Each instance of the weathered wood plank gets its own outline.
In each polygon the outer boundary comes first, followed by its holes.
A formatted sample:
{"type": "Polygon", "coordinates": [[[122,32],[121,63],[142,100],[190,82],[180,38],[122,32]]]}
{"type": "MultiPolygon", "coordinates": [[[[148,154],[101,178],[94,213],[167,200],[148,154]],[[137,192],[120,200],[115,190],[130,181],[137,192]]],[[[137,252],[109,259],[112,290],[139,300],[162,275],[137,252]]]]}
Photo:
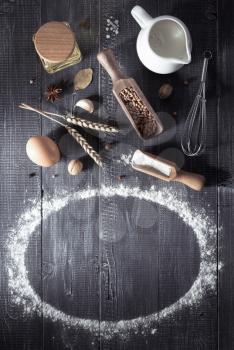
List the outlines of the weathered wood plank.
{"type": "MultiPolygon", "coordinates": [[[[43,223],[42,233],[43,263],[52,265],[53,273],[43,279],[43,294],[44,300],[66,314],[84,319],[93,319],[99,321],[99,269],[98,198],[92,198],[83,201],[73,202],[69,200],[69,204],[65,208],[54,214],[43,223]]],[[[84,97],[94,96],[98,95],[98,65],[95,57],[97,48],[99,24],[98,14],[98,3],[94,1],[63,1],[52,2],[44,1],[42,5],[42,23],[52,20],[67,21],[74,31],[84,57],[81,63],[50,76],[43,71],[42,90],[43,92],[49,84],[58,82],[64,79],[71,88],[65,91],[65,96],[53,106],[42,98],[42,107],[46,110],[65,110],[72,112],[75,102],[84,97]],[[72,93],[73,77],[78,70],[90,67],[95,71],[92,85],[82,92],[72,93]],[[88,28],[80,26],[82,21],[87,21],[88,28]]],[[[62,161],[53,168],[42,170],[42,184],[44,192],[44,198],[54,196],[64,192],[68,194],[76,193],[89,187],[98,188],[99,180],[98,167],[86,155],[80,146],[65,132],[49,121],[43,120],[42,125],[42,132],[53,137],[58,144],[62,153],[62,161]],[[84,164],[84,171],[78,176],[69,176],[67,169],[68,162],[72,159],[81,159],[84,164]]],[[[73,349],[89,349],[98,348],[98,335],[94,340],[90,332],[81,332],[80,327],[66,328],[63,322],[57,323],[44,319],[44,349],[66,348],[73,349]]],[[[99,144],[98,139],[94,137],[95,133],[88,131],[85,135],[98,152],[99,144]]],[[[92,119],[96,119],[96,111],[92,119]]]]}
{"type": "Polygon", "coordinates": [[[233,331],[232,333],[234,318],[233,281],[233,250],[234,246],[233,235],[234,224],[233,223],[234,199],[233,184],[234,160],[233,127],[234,129],[233,114],[234,107],[233,100],[233,91],[234,87],[232,78],[234,69],[233,58],[234,44],[233,35],[232,20],[234,12],[234,4],[227,1],[218,1],[219,26],[218,35],[218,73],[219,111],[217,123],[219,132],[218,137],[219,146],[218,159],[218,178],[219,182],[218,191],[219,221],[219,260],[221,269],[219,275],[219,347],[221,350],[233,348],[234,344],[233,331]]]}
{"type": "MultiPolygon", "coordinates": [[[[0,292],[1,328],[0,345],[1,349],[37,349],[42,347],[42,321],[38,316],[34,319],[23,315],[23,307],[15,304],[12,300],[12,296],[8,284],[9,255],[6,247],[9,231],[16,227],[17,221],[21,213],[32,205],[29,200],[34,199],[40,202],[41,194],[41,174],[40,169],[31,163],[26,156],[25,147],[27,140],[31,135],[40,133],[40,122],[32,117],[19,110],[17,105],[22,101],[34,103],[38,103],[40,90],[40,72],[32,43],[32,35],[39,23],[40,15],[40,1],[1,1],[0,8],[0,35],[1,39],[0,48],[1,52],[0,71],[0,91],[1,95],[0,108],[1,127],[0,132],[0,149],[1,175],[0,196],[1,228],[0,243],[1,269],[0,292]],[[35,83],[30,86],[30,79],[35,79],[35,83]]],[[[30,283],[37,292],[41,295],[41,251],[40,226],[37,231],[37,235],[33,236],[30,242],[25,259],[30,283]]],[[[16,304],[20,304],[22,300],[18,300],[16,304]]],[[[20,253],[16,251],[15,256],[20,253]]]]}
{"type": "MultiPolygon", "coordinates": [[[[173,318],[160,323],[155,322],[155,327],[142,326],[131,331],[129,336],[124,340],[112,333],[109,340],[89,331],[82,331],[80,326],[68,328],[65,321],[70,322],[69,315],[64,322],[56,322],[44,312],[43,324],[38,316],[30,320],[22,316],[22,310],[11,303],[7,283],[7,262],[5,256],[5,244],[8,230],[29,199],[34,198],[40,200],[42,193],[42,215],[46,214],[47,200],[60,196],[64,201],[67,194],[76,193],[90,186],[95,188],[124,186],[131,188],[135,186],[146,190],[155,184],[156,190],[171,189],[194,209],[205,207],[210,217],[222,226],[220,243],[221,249],[219,257],[226,267],[220,275],[219,319],[220,347],[225,350],[233,347],[231,332],[233,314],[231,268],[233,194],[227,177],[233,170],[232,126],[231,115],[231,95],[224,91],[222,84],[232,88],[231,76],[233,68],[231,63],[232,43],[230,28],[232,11],[230,7],[228,19],[224,21],[227,4],[219,2],[220,21],[217,66],[221,77],[219,115],[216,119],[216,17],[216,1],[157,1],[145,0],[139,3],[154,16],[169,14],[177,16],[187,23],[193,38],[193,63],[171,76],[159,76],[145,69],[140,62],[135,51],[135,41],[139,29],[130,14],[131,9],[136,3],[132,0],[125,0],[121,2],[99,1],[43,1],[40,9],[40,1],[3,1],[0,6],[1,32],[1,55],[0,70],[1,94],[0,113],[4,127],[0,132],[2,173],[0,210],[2,214],[0,247],[2,264],[1,277],[1,343],[3,349],[142,349],[218,349],[217,300],[214,294],[207,294],[200,305],[175,314],[173,318]],[[178,184],[167,184],[131,170],[130,166],[119,161],[122,153],[129,155],[132,150],[143,148],[156,153],[166,152],[167,156],[178,159],[179,144],[183,123],[197,90],[202,64],[202,51],[206,48],[212,49],[214,58],[209,68],[208,99],[208,122],[207,149],[205,155],[199,158],[187,159],[184,165],[186,169],[203,173],[207,178],[207,187],[202,194],[194,193],[178,184]],[[142,143],[135,134],[113,96],[109,77],[98,65],[95,54],[104,47],[112,47],[126,75],[135,77],[154,108],[168,113],[177,112],[176,124],[172,117],[165,117],[172,128],[157,139],[142,143]],[[69,136],[50,122],[19,111],[16,107],[21,100],[38,106],[42,97],[41,106],[45,109],[71,110],[77,99],[94,95],[99,106],[94,117],[107,121],[116,121],[125,131],[115,139],[100,134],[101,141],[93,137],[93,132],[87,135],[89,141],[101,152],[108,162],[108,167],[100,171],[69,136]],[[51,20],[64,20],[70,23],[77,36],[84,58],[81,64],[50,76],[41,70],[30,38],[39,25],[40,18],[42,23],[51,20]],[[54,167],[41,170],[28,161],[24,151],[24,146],[28,137],[42,132],[53,138],[59,144],[62,154],[62,161],[54,167]],[[93,84],[85,91],[74,94],[68,93],[53,106],[41,96],[48,85],[64,79],[71,83],[74,75],[79,69],[91,66],[94,70],[93,84]],[[66,169],[68,161],[73,158],[82,158],[86,170],[77,177],[69,176],[66,169]],[[157,96],[160,85],[168,80],[174,85],[174,93],[170,100],[160,101],[157,96]],[[111,16],[119,21],[119,32],[107,38],[107,21],[111,16]],[[110,151],[103,149],[104,143],[116,141],[110,151]],[[90,28],[79,27],[83,19],[90,23],[90,28]],[[217,199],[217,176],[220,180],[219,195],[217,199]],[[28,84],[31,78],[36,78],[33,85],[28,84]],[[184,86],[183,80],[188,80],[190,85],[184,86]],[[219,205],[219,216],[217,220],[217,205],[219,205]]],[[[159,205],[135,198],[116,197],[94,198],[76,202],[71,200],[63,209],[50,215],[30,242],[26,258],[30,281],[33,287],[43,300],[66,314],[84,319],[107,321],[129,320],[161,310],[173,303],[187,292],[197,276],[200,265],[200,254],[197,241],[191,229],[179,219],[178,215],[159,205]]]]}
{"type": "MultiPolygon", "coordinates": [[[[207,18],[207,12],[216,9],[216,1],[202,2],[198,3],[193,1],[165,2],[161,1],[158,6],[158,16],[168,13],[182,19],[187,25],[191,33],[193,42],[192,63],[169,77],[175,87],[172,105],[177,113],[177,132],[174,140],[176,147],[180,148],[180,137],[185,119],[197,92],[202,68],[202,54],[205,49],[210,49],[213,54],[213,59],[210,63],[208,78],[207,109],[208,129],[206,142],[207,148],[204,155],[193,159],[186,157],[184,167],[185,169],[203,174],[207,179],[207,187],[200,195],[184,189],[184,198],[194,210],[194,215],[197,208],[205,207],[215,224],[217,218],[216,177],[213,173],[213,168],[217,167],[216,150],[217,128],[215,117],[216,113],[216,99],[215,95],[216,79],[215,69],[216,59],[216,20],[212,21],[207,18]],[[182,86],[185,80],[189,82],[189,86],[182,86]],[[211,166],[212,170],[207,165],[211,166]]],[[[177,316],[169,336],[167,323],[161,326],[159,339],[160,349],[191,349],[196,348],[217,349],[217,318],[216,296],[205,296],[201,305],[177,316]],[[165,334],[168,335],[165,341],[165,334]]],[[[180,227],[180,222],[174,222],[173,219],[168,219],[168,227],[164,216],[161,221],[161,228],[165,241],[171,264],[174,268],[173,278],[169,278],[169,283],[165,293],[160,294],[160,299],[162,303],[178,289],[183,296],[182,288],[189,288],[195,279],[199,268],[199,249],[194,236],[188,227],[180,227]],[[173,245],[174,234],[178,237],[173,245]],[[180,249],[183,257],[179,253],[180,249]],[[186,267],[186,271],[182,266],[186,267]]],[[[162,281],[166,278],[164,269],[167,269],[165,254],[162,247],[161,254],[160,274],[162,281]]],[[[161,83],[165,80],[161,76],[161,83]]],[[[166,103],[161,105],[164,109],[166,103]]],[[[169,144],[173,144],[173,139],[169,144]]]]}
{"type": "MultiPolygon", "coordinates": [[[[139,200],[124,200],[116,197],[109,199],[108,205],[112,208],[112,218],[104,206],[100,212],[107,235],[122,219],[119,213],[124,213],[126,224],[123,230],[123,238],[113,243],[106,241],[102,246],[103,255],[112,257],[103,266],[102,320],[123,320],[150,314],[169,305],[185,294],[197,276],[200,263],[199,248],[190,228],[183,224],[176,215],[157,205],[142,204],[139,200]]],[[[178,16],[187,24],[194,39],[193,62],[179,72],[169,76],[159,76],[145,69],[138,60],[135,49],[135,41],[139,28],[130,15],[131,8],[136,4],[132,1],[126,1],[116,10],[115,5],[102,1],[101,47],[113,47],[122,68],[128,76],[134,76],[156,111],[177,112],[177,135],[167,138],[166,134],[161,136],[158,141],[141,143],[132,131],[122,141],[122,147],[118,146],[112,152],[113,157],[120,157],[120,152],[143,147],[156,153],[167,150],[167,155],[172,157],[179,154],[175,149],[180,149],[179,145],[183,122],[197,91],[202,65],[202,51],[209,47],[216,57],[216,22],[207,19],[206,13],[215,7],[215,2],[204,3],[164,1],[157,2],[147,1],[140,3],[153,16],[168,14],[178,16]],[[111,41],[106,38],[105,21],[111,16],[120,20],[120,35],[111,41]],[[170,80],[175,88],[173,98],[160,104],[157,94],[159,85],[170,80]],[[185,79],[193,82],[187,87],[182,83],[185,79]],[[193,7],[193,16],[190,15],[193,7]],[[201,34],[206,30],[206,35],[201,34]]],[[[138,329],[139,335],[128,338],[126,342],[116,339],[108,341],[102,338],[102,349],[151,349],[155,347],[162,349],[192,349],[201,347],[205,349],[216,349],[217,341],[216,296],[208,295],[199,307],[177,314],[172,321],[160,323],[158,331],[151,330],[153,334],[145,336],[148,330],[138,329]]],[[[135,173],[123,167],[101,178],[103,184],[119,185],[115,178],[121,172],[127,176],[121,184],[132,187],[137,184],[141,189],[148,189],[153,183],[159,190],[166,187],[174,190],[193,207],[202,207],[204,200],[212,206],[207,211],[216,223],[216,179],[213,175],[213,168],[217,164],[215,143],[217,134],[216,121],[212,116],[216,114],[216,101],[214,96],[216,81],[214,59],[210,68],[208,109],[209,129],[207,140],[208,147],[205,156],[194,160],[186,159],[185,168],[202,173],[208,178],[208,186],[202,194],[195,194],[179,185],[168,185],[135,173]],[[212,167],[207,167],[208,162],[212,167]]],[[[105,72],[102,77],[101,94],[104,100],[104,108],[122,124],[125,117],[111,95],[111,85],[105,72]]]]}

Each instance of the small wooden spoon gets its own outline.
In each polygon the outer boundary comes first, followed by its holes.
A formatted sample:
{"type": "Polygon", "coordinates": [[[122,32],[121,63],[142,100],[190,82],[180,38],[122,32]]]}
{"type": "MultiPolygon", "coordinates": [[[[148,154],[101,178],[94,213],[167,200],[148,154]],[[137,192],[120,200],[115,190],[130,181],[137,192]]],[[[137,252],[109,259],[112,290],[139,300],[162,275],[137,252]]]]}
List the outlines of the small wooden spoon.
{"type": "Polygon", "coordinates": [[[172,162],[151,154],[146,152],[142,152],[141,150],[136,150],[133,156],[132,161],[132,167],[136,170],[158,178],[165,181],[176,181],[182,183],[187,186],[197,191],[201,191],[204,186],[205,182],[204,176],[190,172],[188,172],[178,169],[177,165],[172,162]]]}
{"type": "Polygon", "coordinates": [[[122,108],[136,132],[141,138],[146,139],[162,133],[163,127],[161,122],[158,116],[151,106],[136,82],[133,78],[127,78],[120,70],[111,49],[105,49],[96,56],[98,60],[111,77],[113,85],[113,93],[122,108]]]}

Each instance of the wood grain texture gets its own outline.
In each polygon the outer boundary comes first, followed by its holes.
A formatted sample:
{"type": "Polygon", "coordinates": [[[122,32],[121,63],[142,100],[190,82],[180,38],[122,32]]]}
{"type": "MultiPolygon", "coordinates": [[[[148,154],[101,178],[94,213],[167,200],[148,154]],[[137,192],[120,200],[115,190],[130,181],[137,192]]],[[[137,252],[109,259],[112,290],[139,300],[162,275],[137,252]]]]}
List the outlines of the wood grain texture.
{"type": "MultiPolygon", "coordinates": [[[[188,190],[184,194],[193,207],[200,206],[202,202],[207,203],[212,203],[210,209],[210,214],[215,222],[217,219],[216,176],[213,170],[217,168],[216,152],[214,148],[216,142],[217,134],[216,120],[212,117],[216,115],[215,79],[216,35],[216,22],[207,19],[206,14],[209,4],[205,2],[199,3],[192,1],[186,2],[180,1],[175,4],[174,2],[161,2],[158,8],[158,14],[163,14],[168,13],[177,16],[187,23],[191,32],[193,42],[192,63],[185,67],[171,78],[172,85],[179,86],[175,90],[171,110],[174,106],[177,113],[177,133],[174,141],[175,146],[179,144],[182,127],[193,100],[197,91],[202,67],[202,51],[207,48],[212,48],[214,59],[209,71],[208,86],[207,117],[208,121],[207,148],[205,155],[196,159],[186,158],[184,166],[184,170],[194,171],[207,177],[207,186],[201,194],[195,194],[192,197],[188,190]],[[183,83],[186,79],[189,82],[188,89],[183,83]],[[206,35],[201,34],[205,31],[206,35]]],[[[216,296],[207,296],[201,305],[198,309],[193,309],[182,317],[182,321],[176,324],[165,344],[163,337],[160,341],[160,346],[162,343],[162,349],[192,348],[217,349],[217,319],[216,296]]],[[[196,247],[192,241],[193,238],[187,238],[188,250],[182,248],[184,253],[182,257],[173,259],[174,254],[183,246],[183,234],[187,233],[185,229],[180,230],[178,224],[169,219],[170,225],[167,230],[167,224],[161,219],[161,225],[164,236],[165,243],[169,245],[169,254],[171,266],[176,266],[174,275],[167,286],[167,290],[173,290],[173,284],[174,282],[179,290],[185,286],[191,285],[191,279],[195,277],[197,269],[199,265],[199,259],[196,258],[196,247]],[[173,240],[173,232],[181,233],[178,238],[181,242],[175,250],[173,240]],[[180,269],[178,264],[183,260],[189,272],[183,273],[180,269]]],[[[160,276],[164,279],[165,254],[162,249],[161,253],[160,276]]],[[[173,292],[170,293],[160,294],[161,300],[167,299],[173,292]]],[[[166,103],[162,101],[161,106],[165,111],[169,104],[165,107],[166,103]]],[[[212,5],[215,6],[214,0],[212,5]]]]}
{"type": "MultiPolygon", "coordinates": [[[[186,292],[192,284],[198,272],[199,266],[199,251],[195,239],[188,228],[179,221],[174,214],[161,207],[153,207],[156,219],[151,226],[147,228],[136,225],[136,221],[144,216],[145,222],[150,221],[152,211],[148,212],[147,207],[134,200],[134,209],[131,213],[131,221],[127,220],[131,203],[125,203],[123,210],[128,224],[125,229],[123,237],[113,246],[105,247],[111,257],[109,261],[108,278],[111,289],[115,293],[112,299],[112,303],[108,301],[109,308],[103,304],[102,318],[106,319],[111,312],[114,319],[126,319],[149,314],[171,304],[186,292]]],[[[193,63],[173,75],[163,76],[158,76],[143,68],[135,53],[135,41],[139,28],[129,14],[135,2],[125,0],[123,6],[116,11],[112,4],[103,2],[101,10],[104,19],[112,14],[120,20],[120,34],[111,44],[118,59],[125,75],[134,77],[155,109],[178,113],[177,134],[168,140],[165,133],[159,137],[158,142],[161,146],[154,147],[150,141],[140,143],[130,130],[127,139],[133,149],[144,147],[148,150],[159,154],[167,148],[179,148],[181,125],[192,102],[198,86],[202,65],[202,51],[208,47],[214,48],[214,58],[216,43],[216,23],[208,21],[205,15],[208,5],[204,3],[177,1],[159,1],[155,3],[151,1],[138,2],[153,16],[168,14],[175,15],[185,21],[194,36],[193,63]],[[170,81],[175,88],[174,96],[168,101],[159,102],[156,95],[160,85],[170,81]],[[192,82],[187,89],[182,82],[186,79],[192,82]],[[191,7],[196,14],[191,17],[191,7]],[[206,35],[202,36],[202,30],[206,31],[206,35]]],[[[103,342],[103,348],[133,349],[151,349],[159,347],[161,349],[217,349],[217,319],[216,296],[208,296],[199,308],[175,316],[174,322],[163,322],[160,326],[158,334],[145,338],[138,335],[125,344],[120,342],[103,342]]],[[[203,174],[208,177],[208,187],[202,195],[192,193],[179,185],[172,186],[193,206],[200,206],[205,196],[207,202],[212,203],[210,212],[215,221],[217,212],[216,179],[210,169],[206,164],[210,162],[216,167],[216,152],[213,147],[216,141],[216,121],[211,117],[216,114],[216,105],[215,96],[210,96],[208,114],[210,130],[207,141],[208,147],[205,158],[193,160],[186,159],[185,169],[203,174]]],[[[142,188],[149,188],[153,183],[159,188],[167,186],[163,183],[154,181],[138,174],[137,179],[127,171],[127,176],[123,183],[131,186],[136,183],[142,188]]],[[[119,108],[106,91],[106,82],[102,80],[102,95],[104,94],[106,108],[111,114],[115,114],[119,123],[123,122],[119,114],[119,108]]],[[[211,76],[216,64],[214,59],[209,81],[209,91],[215,91],[215,75],[211,76]]],[[[118,216],[113,209],[118,205],[118,213],[123,205],[120,200],[112,199],[112,215],[118,216]]],[[[101,27],[101,48],[109,46],[103,27],[101,27]]],[[[103,183],[114,183],[113,173],[103,183]]],[[[105,216],[105,208],[99,213],[105,216]]],[[[106,227],[114,225],[107,221],[106,227]]],[[[114,223],[118,219],[114,219],[110,222],[114,223]]]]}
{"type": "MultiPolygon", "coordinates": [[[[1,171],[0,200],[1,223],[0,246],[1,271],[0,288],[0,311],[1,315],[0,334],[0,348],[12,350],[17,349],[34,349],[42,347],[42,319],[38,317],[31,319],[23,316],[21,307],[14,305],[8,286],[8,265],[6,245],[9,230],[15,226],[19,216],[26,207],[30,206],[29,200],[33,198],[40,202],[41,194],[41,174],[40,169],[29,161],[26,155],[25,146],[28,139],[31,135],[40,133],[40,122],[23,113],[18,108],[18,104],[23,100],[29,99],[33,103],[38,103],[38,97],[40,93],[40,74],[32,42],[32,34],[39,23],[40,17],[40,1],[1,1],[0,8],[0,35],[1,39],[0,46],[1,53],[0,68],[0,116],[1,120],[0,137],[0,153],[1,171]],[[30,80],[35,78],[35,84],[31,87],[30,80]],[[22,27],[24,27],[24,35],[22,35],[22,27]]],[[[28,274],[30,281],[39,294],[41,294],[41,239],[39,226],[36,236],[31,239],[26,256],[26,262],[29,267],[28,274]]]]}
{"type": "Polygon", "coordinates": [[[219,259],[223,266],[220,271],[219,276],[219,297],[218,301],[219,309],[219,350],[233,349],[234,345],[234,339],[232,330],[234,321],[234,307],[233,290],[234,286],[233,263],[233,254],[234,244],[233,237],[234,223],[233,219],[234,205],[233,175],[234,173],[234,145],[233,141],[234,127],[233,115],[234,107],[233,98],[234,84],[232,79],[234,68],[233,60],[234,46],[232,19],[234,14],[234,4],[227,1],[219,1],[218,6],[218,16],[219,20],[218,35],[218,84],[219,110],[217,122],[219,131],[218,136],[218,141],[219,145],[218,152],[218,193],[219,215],[219,259]]]}
{"type": "MultiPolygon", "coordinates": [[[[48,263],[53,267],[53,274],[43,279],[43,299],[67,314],[87,319],[99,319],[99,250],[98,199],[70,203],[61,213],[53,215],[45,222],[43,222],[42,235],[43,262],[48,263]]],[[[84,58],[80,64],[57,73],[50,76],[44,72],[42,78],[42,92],[50,84],[63,79],[67,82],[68,87],[63,98],[54,106],[42,99],[42,110],[65,110],[71,113],[76,102],[82,98],[98,95],[98,65],[96,59],[96,32],[99,26],[98,5],[97,1],[79,1],[79,5],[74,1],[42,1],[42,24],[51,20],[67,21],[74,32],[84,58]],[[76,73],[82,68],[92,68],[95,74],[93,82],[86,90],[72,93],[73,88],[71,85],[76,73]],[[80,22],[86,20],[90,25],[90,29],[80,27],[80,22]]],[[[42,132],[49,135],[57,141],[63,156],[62,162],[48,171],[43,170],[42,178],[44,194],[52,197],[62,191],[75,192],[88,187],[99,187],[99,169],[70,135],[65,133],[50,122],[43,121],[42,132]],[[78,176],[69,176],[67,169],[68,162],[72,159],[80,159],[84,165],[84,171],[78,176]]],[[[98,346],[99,338],[93,339],[84,332],[64,328],[61,324],[57,324],[44,320],[44,349],[92,349],[98,346]]],[[[98,133],[90,131],[84,133],[79,129],[82,134],[95,149],[99,152],[99,143],[97,138],[92,137],[98,133]]]]}
{"type": "Polygon", "coordinates": [[[120,70],[119,65],[115,58],[112,49],[104,49],[99,53],[97,57],[99,61],[104,68],[110,76],[113,84],[113,93],[121,107],[124,112],[128,118],[132,126],[135,130],[139,137],[143,139],[147,139],[157,135],[161,133],[163,129],[161,122],[158,117],[134,79],[125,77],[120,70]],[[144,117],[144,123],[142,120],[144,117]],[[144,109],[144,112],[141,110],[144,109]]]}
{"type": "Polygon", "coordinates": [[[57,63],[63,62],[70,57],[74,50],[75,44],[75,38],[74,34],[67,24],[63,22],[50,21],[44,24],[39,28],[34,37],[34,41],[35,47],[39,55],[46,60],[57,63]]]}
{"type": "Polygon", "coordinates": [[[54,0],[30,0],[11,1],[3,0],[0,5],[1,35],[0,86],[0,115],[2,122],[0,133],[0,158],[1,164],[0,207],[1,217],[0,250],[1,267],[0,286],[1,335],[0,346],[2,350],[56,350],[60,349],[135,350],[230,350],[234,348],[233,327],[234,318],[233,283],[233,189],[233,82],[233,35],[232,22],[234,6],[230,1],[210,0],[206,1],[182,0],[124,0],[120,2],[105,0],[54,0]],[[217,263],[225,263],[219,274],[217,295],[207,294],[198,307],[185,309],[172,319],[161,323],[157,333],[144,336],[139,332],[125,341],[114,336],[110,341],[79,329],[68,329],[61,324],[35,315],[31,318],[22,315],[22,309],[12,304],[7,283],[6,239],[8,230],[32,198],[40,201],[42,210],[42,224],[31,240],[26,256],[30,284],[43,300],[69,315],[101,321],[125,320],[147,315],[167,307],[186,293],[198,275],[200,264],[200,254],[197,240],[190,228],[181,221],[176,214],[161,206],[133,198],[101,197],[70,203],[60,211],[44,219],[46,200],[55,196],[79,191],[88,187],[117,186],[121,184],[148,189],[153,185],[158,189],[166,188],[175,190],[180,198],[188,202],[191,207],[205,208],[208,214],[217,225],[218,242],[217,263]],[[144,68],[137,57],[135,45],[139,27],[129,13],[136,4],[143,6],[152,16],[168,14],[179,17],[187,24],[193,39],[192,63],[172,75],[157,75],[144,68]],[[152,106],[160,114],[166,131],[152,140],[143,141],[137,136],[112,93],[112,82],[107,73],[99,66],[96,56],[101,49],[109,47],[113,50],[124,75],[134,77],[152,106]],[[73,111],[74,104],[80,99],[91,97],[96,107],[92,120],[118,124],[122,131],[118,136],[98,134],[94,131],[79,130],[106,161],[106,166],[100,170],[70,136],[52,123],[18,109],[17,104],[25,102],[53,112],[73,111]],[[69,22],[74,32],[84,58],[81,63],[49,76],[42,68],[33,46],[32,35],[40,25],[51,20],[69,22]],[[202,67],[202,51],[207,48],[212,50],[214,59],[210,62],[208,76],[207,115],[208,120],[207,149],[204,155],[198,158],[183,160],[179,150],[182,127],[197,90],[202,67]],[[140,148],[181,164],[184,169],[204,175],[207,179],[207,185],[201,193],[193,192],[180,184],[169,184],[137,172],[118,161],[121,154],[127,154],[140,148]],[[54,139],[59,145],[62,155],[62,161],[50,169],[40,169],[29,161],[24,150],[28,137],[41,133],[54,139]],[[91,67],[94,71],[93,83],[85,90],[74,93],[71,83],[79,69],[91,67]],[[44,99],[43,94],[49,84],[58,83],[62,78],[67,82],[63,98],[53,105],[44,99]],[[70,159],[81,159],[85,169],[77,176],[70,176],[66,168],[70,159]],[[159,87],[168,81],[174,86],[173,96],[163,101],[158,98],[159,87]],[[119,34],[107,36],[106,28],[109,17],[120,20],[119,34]],[[111,150],[104,147],[105,143],[112,143],[111,150]]]}

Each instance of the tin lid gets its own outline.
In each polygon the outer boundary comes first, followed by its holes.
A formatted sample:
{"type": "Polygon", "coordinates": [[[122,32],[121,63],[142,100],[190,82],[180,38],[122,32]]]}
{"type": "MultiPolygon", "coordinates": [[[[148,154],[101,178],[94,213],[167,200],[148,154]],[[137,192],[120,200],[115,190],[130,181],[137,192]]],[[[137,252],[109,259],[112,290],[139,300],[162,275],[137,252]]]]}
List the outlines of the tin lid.
{"type": "Polygon", "coordinates": [[[74,50],[75,44],[75,36],[68,24],[61,22],[53,21],[45,24],[41,26],[37,32],[34,37],[34,41],[35,47],[39,55],[46,60],[55,63],[59,63],[66,60],[71,55],[74,50]]]}

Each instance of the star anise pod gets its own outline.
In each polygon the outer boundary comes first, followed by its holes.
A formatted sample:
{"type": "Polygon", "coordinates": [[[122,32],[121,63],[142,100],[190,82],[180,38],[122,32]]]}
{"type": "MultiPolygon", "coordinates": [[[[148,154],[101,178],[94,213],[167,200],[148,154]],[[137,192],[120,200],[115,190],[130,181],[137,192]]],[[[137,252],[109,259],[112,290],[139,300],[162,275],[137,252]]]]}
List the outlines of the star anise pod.
{"type": "Polygon", "coordinates": [[[58,99],[59,99],[60,95],[62,91],[62,88],[60,86],[52,84],[53,85],[48,86],[46,92],[45,91],[45,96],[48,102],[49,101],[53,102],[58,99]]]}

